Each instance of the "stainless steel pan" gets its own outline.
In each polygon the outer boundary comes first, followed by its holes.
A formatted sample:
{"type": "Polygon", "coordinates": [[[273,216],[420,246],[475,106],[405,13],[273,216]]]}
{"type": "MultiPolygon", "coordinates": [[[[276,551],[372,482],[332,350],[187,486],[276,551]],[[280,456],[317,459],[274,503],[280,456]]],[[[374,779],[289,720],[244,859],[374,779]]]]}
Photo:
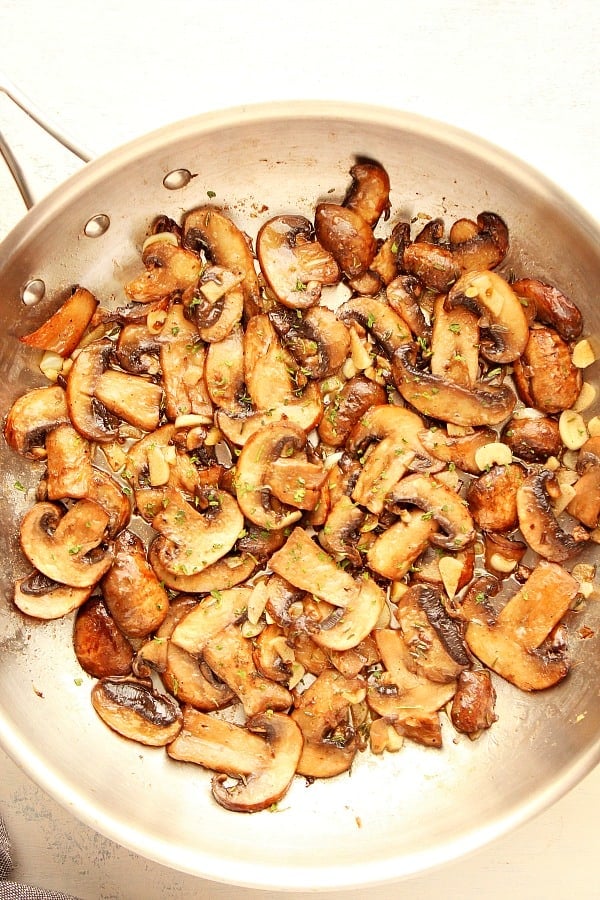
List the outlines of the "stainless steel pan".
{"type": "MultiPolygon", "coordinates": [[[[256,887],[284,889],[344,888],[388,881],[417,873],[475,850],[548,806],[584,776],[600,759],[600,656],[597,638],[571,640],[577,664],[561,687],[532,697],[498,683],[498,723],[476,743],[446,731],[443,752],[407,745],[400,753],[378,758],[363,753],[349,775],[308,787],[298,778],[277,812],[245,816],[226,812],[211,801],[207,775],[193,767],[173,764],[164,754],[118,738],[97,719],[90,705],[88,678],[83,680],[71,648],[71,619],[41,625],[25,621],[11,606],[12,579],[25,569],[16,545],[17,523],[33,497],[13,488],[16,480],[32,488],[38,476],[1,445],[0,553],[2,558],[0,609],[0,733],[3,746],[33,779],[81,819],[114,840],[153,860],[206,878],[256,887]]],[[[191,119],[158,131],[90,163],[27,214],[0,247],[0,407],[4,412],[19,393],[41,381],[35,362],[15,338],[44,320],[72,284],[82,283],[104,300],[122,297],[122,284],[138,265],[139,250],[150,221],[158,212],[176,218],[214,192],[245,231],[255,234],[262,215],[297,211],[310,217],[317,197],[343,195],[354,156],[378,158],[391,174],[393,211],[408,217],[424,212],[454,218],[493,208],[510,226],[512,249],[504,268],[550,280],[575,300],[585,314],[587,335],[600,346],[600,229],[567,196],[524,164],[471,136],[411,115],[363,106],[298,102],[236,109],[191,119]],[[42,282],[46,292],[38,304],[24,304],[41,293],[42,282]]],[[[590,600],[581,621],[597,633],[600,626],[600,604],[590,600]]]]}

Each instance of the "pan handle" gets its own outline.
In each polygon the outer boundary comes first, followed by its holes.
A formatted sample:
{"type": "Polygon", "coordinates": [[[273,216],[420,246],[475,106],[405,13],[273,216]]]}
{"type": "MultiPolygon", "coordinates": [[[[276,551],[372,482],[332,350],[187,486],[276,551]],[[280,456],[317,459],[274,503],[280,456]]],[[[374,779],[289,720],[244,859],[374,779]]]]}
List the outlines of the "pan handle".
{"type": "MultiPolygon", "coordinates": [[[[39,126],[64,147],[84,162],[88,162],[95,156],[64,132],[56,125],[0,70],[0,90],[39,126]]],[[[0,152],[17,186],[27,208],[31,208],[35,200],[23,171],[19,163],[3,135],[0,131],[0,152]]]]}

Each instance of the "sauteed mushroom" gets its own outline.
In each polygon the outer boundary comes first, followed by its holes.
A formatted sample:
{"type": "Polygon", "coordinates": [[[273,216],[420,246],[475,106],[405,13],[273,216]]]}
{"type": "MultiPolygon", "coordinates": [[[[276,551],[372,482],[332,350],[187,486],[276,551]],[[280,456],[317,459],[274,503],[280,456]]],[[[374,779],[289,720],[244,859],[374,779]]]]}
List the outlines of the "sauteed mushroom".
{"type": "Polygon", "coordinates": [[[38,459],[46,457],[45,442],[46,435],[59,425],[69,423],[69,412],[65,392],[60,385],[52,385],[44,387],[35,388],[20,396],[12,405],[7,416],[4,431],[5,440],[13,450],[31,459],[38,459]]]}
{"type": "Polygon", "coordinates": [[[70,295],[53,315],[32,333],[23,336],[18,340],[27,345],[39,349],[50,350],[65,358],[69,356],[78,346],[97,308],[97,300],[90,291],[77,285],[70,295]]]}

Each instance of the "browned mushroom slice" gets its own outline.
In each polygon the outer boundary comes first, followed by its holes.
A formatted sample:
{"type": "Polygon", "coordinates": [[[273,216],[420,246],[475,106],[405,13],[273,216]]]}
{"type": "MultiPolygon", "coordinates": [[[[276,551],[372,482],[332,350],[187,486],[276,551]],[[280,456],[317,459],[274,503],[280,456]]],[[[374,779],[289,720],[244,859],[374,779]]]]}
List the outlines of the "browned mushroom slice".
{"type": "Polygon", "coordinates": [[[495,386],[479,381],[469,390],[432,374],[416,366],[417,350],[416,345],[408,345],[396,351],[392,361],[392,374],[397,387],[403,398],[421,413],[439,420],[462,426],[499,425],[512,413],[516,403],[516,396],[508,385],[495,386]]]}
{"type": "Polygon", "coordinates": [[[93,553],[103,540],[108,522],[108,516],[97,503],[88,499],[81,499],[66,513],[57,505],[47,502],[36,503],[25,515],[21,523],[20,534],[21,545],[25,555],[38,570],[53,580],[72,587],[85,588],[95,584],[109,568],[112,562],[112,552],[109,548],[93,553]]]}
{"type": "Polygon", "coordinates": [[[324,378],[336,372],[344,363],[348,355],[350,344],[349,332],[332,311],[324,307],[314,306],[300,317],[292,311],[280,307],[271,311],[269,318],[280,336],[285,346],[292,354],[304,374],[312,378],[324,378]]]}
{"type": "Polygon", "coordinates": [[[182,715],[180,707],[173,698],[163,694],[156,694],[151,688],[137,681],[127,679],[105,678],[96,683],[92,690],[92,704],[99,717],[112,729],[122,736],[149,746],[165,746],[173,741],[182,728],[182,715]]]}
{"type": "Polygon", "coordinates": [[[270,710],[287,710],[292,706],[293,696],[283,685],[266,678],[257,671],[253,658],[253,646],[251,640],[244,638],[237,625],[228,625],[205,642],[203,648],[204,658],[217,677],[231,688],[241,702],[247,716],[251,717],[270,710]]]}
{"type": "Polygon", "coordinates": [[[68,374],[66,397],[70,419],[77,431],[89,440],[102,443],[113,440],[118,434],[118,421],[95,396],[95,390],[101,375],[107,367],[113,348],[112,342],[108,340],[101,340],[92,343],[79,352],[68,374]]]}
{"type": "Polygon", "coordinates": [[[521,303],[509,284],[496,272],[484,271],[470,271],[461,277],[452,288],[445,302],[446,310],[452,310],[459,306],[464,306],[480,316],[479,323],[484,336],[480,343],[480,351],[485,358],[497,364],[509,363],[520,357],[526,347],[529,335],[529,325],[521,303]]]}
{"type": "Polygon", "coordinates": [[[410,669],[412,661],[409,650],[399,630],[381,629],[374,633],[385,668],[383,674],[368,686],[367,703],[372,710],[387,719],[399,733],[419,743],[438,748],[442,746],[442,736],[438,711],[452,699],[456,686],[454,682],[443,684],[433,682],[410,669]]]}
{"type": "Polygon", "coordinates": [[[251,595],[251,589],[246,587],[237,587],[227,590],[213,591],[211,595],[204,598],[186,613],[176,625],[171,635],[172,642],[189,653],[197,655],[202,652],[207,642],[217,635],[225,628],[240,621],[246,614],[249,600],[251,595]]]}
{"type": "Polygon", "coordinates": [[[268,486],[272,495],[284,504],[291,505],[303,510],[314,510],[319,501],[321,488],[328,474],[321,463],[314,463],[293,457],[287,458],[279,457],[273,460],[268,475],[268,486]]]}
{"type": "Polygon", "coordinates": [[[351,209],[329,203],[321,203],[316,206],[315,217],[315,231],[317,239],[324,249],[331,254],[338,264],[344,275],[350,278],[354,278],[365,273],[373,260],[376,250],[376,242],[371,228],[361,215],[351,209]]]}
{"type": "Polygon", "coordinates": [[[574,404],[581,390],[582,379],[581,370],[573,365],[569,346],[553,329],[545,327],[531,328],[529,339],[522,357],[514,362],[514,374],[516,386],[520,397],[527,406],[535,408],[542,413],[553,414],[569,408],[574,404]]]}
{"type": "Polygon", "coordinates": [[[165,619],[168,611],[169,602],[167,594],[147,561],[144,545],[139,536],[124,530],[115,540],[115,553],[113,565],[102,581],[102,589],[105,602],[109,611],[119,628],[127,635],[133,637],[144,637],[157,629],[165,619]]]}
{"type": "Polygon", "coordinates": [[[46,350],[51,350],[66,359],[78,346],[84,333],[90,322],[97,306],[97,300],[87,289],[77,286],[55,313],[33,332],[19,338],[21,342],[31,347],[46,350]]]}
{"type": "Polygon", "coordinates": [[[152,671],[162,674],[166,670],[167,664],[167,652],[173,630],[179,622],[198,602],[198,598],[187,594],[180,594],[172,599],[169,605],[166,617],[153,636],[142,644],[137,652],[134,667],[134,673],[140,677],[149,677],[152,671]]]}
{"type": "Polygon", "coordinates": [[[145,272],[125,285],[125,293],[130,299],[142,303],[147,303],[171,294],[177,291],[182,292],[196,284],[202,268],[202,262],[197,255],[169,240],[160,239],[148,244],[142,255],[142,260],[146,268],[145,272]]]}
{"type": "Polygon", "coordinates": [[[403,477],[387,496],[386,507],[396,513],[404,504],[414,504],[437,521],[444,534],[434,533],[431,537],[430,542],[445,549],[459,550],[473,542],[475,535],[474,523],[465,501],[452,490],[434,477],[418,474],[403,477]]]}
{"type": "Polygon", "coordinates": [[[583,326],[583,320],[580,310],[569,298],[555,287],[537,279],[529,278],[522,278],[512,284],[512,289],[520,298],[533,303],[535,314],[537,320],[553,327],[566,342],[575,340],[580,336],[583,326]]]}
{"type": "Polygon", "coordinates": [[[153,431],[158,427],[163,393],[160,385],[139,376],[115,370],[108,369],[100,375],[95,385],[94,394],[104,407],[119,418],[145,431],[153,431]]]}
{"type": "Polygon", "coordinates": [[[350,600],[344,609],[332,609],[329,615],[320,622],[318,630],[311,634],[315,643],[330,650],[342,652],[355,648],[368,636],[377,625],[385,608],[385,593],[365,572],[361,578],[359,590],[350,600]]]}
{"type": "Polygon", "coordinates": [[[84,604],[78,611],[74,625],[73,640],[74,649],[78,662],[86,673],[96,678],[127,675],[131,672],[134,655],[133,647],[119,629],[115,621],[106,608],[101,598],[93,597],[84,604]]]}
{"type": "Polygon", "coordinates": [[[562,448],[562,442],[557,421],[550,417],[539,413],[535,410],[530,410],[528,415],[521,414],[513,417],[507,422],[502,431],[502,439],[509,447],[514,455],[527,462],[540,462],[545,460],[550,456],[558,456],[562,448]]]}
{"type": "Polygon", "coordinates": [[[158,357],[160,346],[155,333],[151,332],[145,323],[132,323],[121,328],[115,347],[115,356],[118,363],[126,372],[137,375],[147,374],[154,375],[159,371],[158,357]]]}
{"type": "Polygon", "coordinates": [[[9,446],[22,455],[32,459],[40,459],[46,457],[45,442],[46,435],[59,425],[70,422],[65,392],[58,384],[45,387],[33,389],[23,394],[12,404],[5,422],[4,435],[9,446]]]}
{"type": "Polygon", "coordinates": [[[494,620],[482,605],[471,619],[464,635],[470,649],[485,665],[524,691],[541,690],[552,686],[565,677],[569,670],[569,664],[562,654],[552,655],[538,650],[567,611],[579,590],[579,583],[559,565],[542,560],[534,569],[526,582],[508,602],[494,620]]]}
{"type": "Polygon", "coordinates": [[[373,407],[365,413],[350,434],[346,447],[349,455],[363,455],[363,464],[351,498],[377,515],[382,511],[387,494],[405,473],[416,457],[431,461],[420,441],[419,434],[425,429],[422,418],[407,408],[386,404],[373,407]]]}
{"type": "Polygon", "coordinates": [[[590,468],[582,474],[573,486],[575,494],[566,508],[568,513],[588,528],[593,529],[598,526],[600,519],[600,467],[596,466],[590,468]]]}
{"type": "Polygon", "coordinates": [[[188,704],[204,712],[209,712],[229,706],[236,698],[234,692],[226,685],[217,679],[203,660],[199,660],[168,640],[166,650],[166,661],[165,670],[161,674],[162,681],[169,692],[182,704],[188,704]]]}
{"type": "Polygon", "coordinates": [[[416,241],[405,247],[402,259],[402,267],[406,273],[416,276],[430,289],[437,292],[446,293],[452,285],[460,276],[460,269],[455,260],[451,251],[447,248],[437,244],[424,241],[416,241]]]}
{"type": "Polygon", "coordinates": [[[479,478],[472,481],[467,490],[466,499],[472,516],[476,524],[485,531],[509,531],[518,525],[517,502],[517,491],[524,481],[527,474],[521,466],[514,463],[506,466],[495,465],[487,472],[483,473],[479,478]]]}
{"type": "Polygon", "coordinates": [[[165,487],[171,477],[171,468],[167,460],[174,451],[173,441],[176,433],[175,425],[168,424],[145,436],[131,446],[127,454],[127,460],[124,476],[133,488],[137,510],[144,519],[151,521],[161,507],[165,487]],[[158,471],[159,464],[162,471],[158,471]]]}
{"type": "Polygon", "coordinates": [[[344,323],[356,323],[371,333],[373,337],[381,346],[386,354],[391,357],[396,350],[411,340],[410,329],[404,320],[388,305],[373,297],[358,297],[350,300],[340,306],[337,311],[337,315],[344,323]]]}
{"type": "Polygon", "coordinates": [[[271,756],[271,749],[264,739],[240,726],[209,715],[205,712],[187,707],[183,711],[183,727],[173,742],[168,745],[167,752],[172,759],[196,764],[212,770],[222,772],[232,777],[247,777],[266,767],[269,763],[271,756]]]}
{"type": "Polygon", "coordinates": [[[440,553],[440,549],[428,546],[413,566],[412,579],[416,582],[423,582],[427,584],[433,584],[444,588],[450,600],[469,583],[473,576],[475,561],[475,545],[472,544],[460,551],[447,554],[440,553]]]}
{"type": "Polygon", "coordinates": [[[475,453],[479,448],[496,440],[496,434],[491,428],[481,427],[471,433],[460,435],[449,435],[445,428],[439,427],[429,429],[420,433],[419,438],[423,446],[431,456],[446,463],[453,464],[456,468],[471,474],[479,474],[480,470],[475,460],[475,453]]]}
{"type": "Polygon", "coordinates": [[[338,566],[331,557],[312,540],[302,528],[295,527],[283,547],[271,557],[270,568],[289,583],[322,599],[336,606],[347,607],[351,601],[357,597],[361,590],[361,583],[357,581],[347,572],[338,566]]]}
{"type": "Polygon", "coordinates": [[[479,369],[479,327],[477,316],[468,309],[462,308],[448,310],[444,309],[445,299],[441,294],[434,302],[434,316],[431,343],[430,365],[432,374],[469,388],[477,381],[479,369]]]}
{"type": "Polygon", "coordinates": [[[386,219],[389,215],[390,203],[389,199],[390,183],[388,174],[382,166],[375,162],[365,160],[357,163],[350,169],[352,183],[343,203],[344,207],[355,212],[373,229],[383,214],[386,219]]]}
{"type": "Polygon", "coordinates": [[[415,276],[407,275],[400,275],[391,279],[386,288],[386,297],[390,306],[408,325],[412,333],[423,339],[428,338],[431,332],[430,325],[419,302],[423,289],[421,282],[415,276]]]}
{"type": "Polygon", "coordinates": [[[338,265],[332,255],[315,239],[312,224],[303,216],[281,215],[273,218],[264,223],[257,235],[256,248],[262,272],[270,288],[281,303],[293,309],[305,309],[314,305],[320,300],[322,284],[336,284],[340,276],[338,265]]]}
{"type": "Polygon", "coordinates": [[[319,437],[325,443],[334,447],[343,447],[352,429],[366,412],[373,406],[383,406],[386,402],[386,395],[384,389],[378,384],[363,376],[358,375],[348,380],[326,409],[318,428],[319,437]]]}
{"type": "Polygon", "coordinates": [[[57,582],[37,571],[35,571],[28,576],[15,582],[14,601],[19,610],[26,615],[45,620],[56,619],[66,615],[81,606],[90,595],[92,587],[80,588],[71,587],[57,582]]]}
{"type": "Polygon", "coordinates": [[[413,512],[405,519],[394,523],[374,540],[367,552],[367,563],[370,569],[386,578],[397,581],[403,578],[428,546],[431,539],[439,527],[437,521],[426,513],[413,512]]]}
{"type": "Polygon", "coordinates": [[[201,339],[210,343],[220,341],[227,337],[242,318],[244,301],[243,289],[241,285],[243,274],[234,272],[221,266],[212,265],[205,268],[202,272],[195,289],[187,292],[183,298],[184,305],[190,318],[195,322],[201,339]]]}
{"type": "Polygon", "coordinates": [[[304,740],[303,750],[297,767],[298,774],[308,777],[321,778],[332,777],[348,770],[352,764],[358,748],[357,736],[352,724],[350,710],[352,706],[363,701],[366,695],[366,683],[360,678],[347,678],[332,669],[326,669],[299,697],[291,716],[301,730],[304,740]]]}
{"type": "Polygon", "coordinates": [[[470,666],[470,659],[466,651],[461,630],[456,620],[450,617],[443,606],[439,589],[430,585],[418,584],[408,589],[397,604],[396,615],[404,641],[409,649],[408,668],[434,682],[444,684],[454,681],[465,667],[470,666]]]}
{"type": "Polygon", "coordinates": [[[293,674],[294,652],[287,640],[285,631],[276,624],[267,624],[254,640],[253,659],[259,673],[273,681],[288,685],[293,674]]]}
{"type": "Polygon", "coordinates": [[[468,220],[460,220],[454,223],[450,232],[450,248],[454,261],[463,273],[470,271],[495,268],[503,261],[508,251],[509,243],[508,229],[504,221],[497,214],[490,212],[482,212],[477,217],[476,223],[468,220]]]}
{"type": "Polygon", "coordinates": [[[328,658],[333,666],[346,678],[353,678],[361,674],[366,667],[370,667],[375,665],[381,661],[379,652],[372,632],[367,637],[354,647],[344,651],[328,650],[328,658]]]}
{"type": "Polygon", "coordinates": [[[357,548],[360,538],[360,529],[366,518],[366,512],[358,506],[354,504],[348,496],[343,495],[334,505],[329,513],[322,529],[318,534],[319,544],[338,562],[344,559],[348,559],[352,565],[360,566],[362,562],[361,555],[357,548]]]}
{"type": "Polygon", "coordinates": [[[474,736],[491,726],[498,718],[495,712],[496,694],[489,671],[481,669],[463,671],[458,675],[457,688],[451,707],[451,720],[457,731],[474,736]]]}
{"type": "Polygon", "coordinates": [[[263,734],[270,752],[268,764],[243,779],[239,779],[235,786],[229,787],[225,776],[218,776],[213,779],[212,790],[215,800],[222,806],[229,810],[252,813],[271,807],[285,795],[294,776],[302,748],[302,736],[298,726],[287,716],[274,713],[259,715],[248,721],[246,726],[251,732],[263,734]]]}
{"type": "Polygon", "coordinates": [[[161,346],[160,361],[165,397],[165,413],[170,420],[174,420],[181,415],[190,414],[205,415],[208,422],[212,421],[212,405],[208,395],[204,378],[205,354],[204,344],[200,341],[196,327],[185,317],[182,304],[176,303],[170,307],[164,326],[158,337],[161,346]]]}
{"type": "Polygon", "coordinates": [[[227,555],[197,573],[172,572],[167,566],[169,562],[170,547],[168,539],[159,536],[152,543],[149,550],[149,561],[160,582],[173,590],[189,593],[207,593],[229,589],[243,582],[253,574],[257,567],[256,558],[248,552],[227,555]]]}
{"type": "Polygon", "coordinates": [[[131,504],[126,493],[109,474],[97,468],[93,468],[91,489],[87,498],[93,500],[109,515],[109,522],[107,528],[107,535],[113,537],[126,527],[131,517],[131,504]]]}
{"type": "Polygon", "coordinates": [[[249,396],[254,407],[259,410],[269,410],[287,403],[293,398],[296,387],[291,374],[296,366],[294,359],[282,345],[269,317],[265,315],[256,315],[248,322],[244,335],[244,374],[249,396]]]}
{"type": "Polygon", "coordinates": [[[247,238],[224,212],[216,207],[207,205],[194,209],[187,213],[183,221],[183,240],[185,245],[194,249],[201,248],[205,249],[212,262],[235,272],[241,272],[243,276],[244,311],[247,318],[261,311],[266,305],[262,299],[252,253],[247,238]]]}
{"type": "Polygon", "coordinates": [[[555,493],[558,489],[554,474],[546,469],[527,477],[519,488],[517,494],[517,506],[519,526],[524,539],[531,548],[542,557],[553,562],[563,562],[572,557],[582,550],[588,538],[587,532],[577,525],[571,534],[564,531],[559,524],[551,505],[549,490],[555,493]]]}
{"type": "Polygon", "coordinates": [[[240,454],[236,468],[235,487],[239,505],[246,518],[260,527],[276,530],[286,528],[300,518],[307,490],[297,479],[307,462],[305,448],[307,444],[306,433],[297,426],[284,422],[266,426],[247,440],[240,454]],[[292,463],[286,470],[293,486],[292,496],[287,495],[288,503],[276,508],[269,485],[273,464],[281,458],[289,462],[298,460],[298,471],[292,463]]]}
{"type": "Polygon", "coordinates": [[[323,405],[319,386],[311,381],[301,394],[295,390],[293,395],[288,395],[286,400],[263,411],[240,417],[233,417],[222,411],[216,413],[216,423],[227,439],[236,446],[243,447],[248,439],[267,426],[276,423],[289,423],[298,427],[308,433],[319,424],[323,413],[323,405]]]}
{"type": "Polygon", "coordinates": [[[160,557],[162,564],[174,573],[193,574],[201,571],[226,555],[235,543],[243,526],[243,516],[235,499],[225,492],[217,490],[210,494],[210,504],[206,513],[201,512],[185,500],[179,492],[169,488],[165,492],[163,507],[152,520],[152,527],[167,539],[167,544],[161,548],[160,557]]]}
{"type": "Polygon", "coordinates": [[[208,393],[213,404],[220,409],[233,414],[240,413],[242,409],[241,398],[244,392],[244,365],[243,332],[240,325],[236,325],[228,336],[222,340],[210,344],[207,352],[205,366],[205,380],[208,393]]]}
{"type": "Polygon", "coordinates": [[[46,438],[47,464],[47,496],[50,501],[69,497],[79,499],[92,494],[93,470],[91,460],[91,445],[71,425],[63,424],[52,430],[46,438]]]}

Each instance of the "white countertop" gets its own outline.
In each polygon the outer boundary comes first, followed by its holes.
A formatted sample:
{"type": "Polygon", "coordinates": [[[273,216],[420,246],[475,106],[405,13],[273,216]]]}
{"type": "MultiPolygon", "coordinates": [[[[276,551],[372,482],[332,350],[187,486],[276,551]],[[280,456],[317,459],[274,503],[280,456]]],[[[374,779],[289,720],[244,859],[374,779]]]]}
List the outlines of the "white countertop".
{"type": "MultiPolygon", "coordinates": [[[[277,99],[320,98],[370,102],[420,113],[477,133],[528,161],[567,191],[592,214],[600,218],[600,125],[599,6],[595,0],[484,3],[478,0],[421,3],[308,0],[294,4],[267,2],[116,2],[5,0],[0,5],[0,62],[6,74],[65,130],[99,154],[157,126],[209,109],[277,99]]],[[[0,752],[0,808],[12,835],[17,878],[92,900],[96,898],[275,898],[280,894],[249,891],[201,881],[142,859],[90,830],[39,790],[0,752]]],[[[444,894],[480,900],[511,896],[559,900],[569,895],[586,900],[599,896],[596,869],[600,772],[598,767],[578,787],[538,818],[469,858],[415,880],[369,891],[372,900],[405,895],[424,900],[444,894]]],[[[0,128],[16,150],[39,197],[79,165],[40,132],[0,93],[0,128]]],[[[0,239],[21,215],[20,199],[6,172],[0,166],[0,239]]],[[[355,897],[355,892],[327,896],[355,897]]]]}

